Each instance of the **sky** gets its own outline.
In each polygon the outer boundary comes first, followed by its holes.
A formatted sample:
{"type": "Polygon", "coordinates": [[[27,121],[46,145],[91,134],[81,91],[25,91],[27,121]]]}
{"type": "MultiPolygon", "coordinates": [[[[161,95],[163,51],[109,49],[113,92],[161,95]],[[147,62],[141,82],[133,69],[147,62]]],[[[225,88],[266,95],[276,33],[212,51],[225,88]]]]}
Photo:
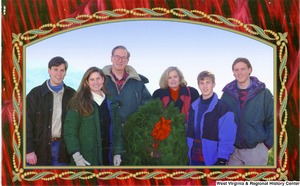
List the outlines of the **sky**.
{"type": "Polygon", "coordinates": [[[208,70],[215,74],[216,80],[216,84],[214,91],[221,97],[223,87],[234,79],[231,67],[234,60],[239,57],[243,57],[248,58],[252,65],[253,69],[252,75],[258,77],[258,79],[265,83],[267,87],[272,93],[274,92],[275,46],[271,45],[256,37],[235,32],[211,25],[203,24],[192,22],[184,22],[160,20],[128,20],[122,21],[108,22],[93,24],[83,27],[76,27],[63,32],[51,34],[25,45],[25,58],[24,68],[27,71],[24,74],[26,94],[33,88],[41,84],[47,79],[49,79],[48,70],[48,63],[50,59],[56,56],[61,56],[68,62],[69,66],[64,82],[66,84],[77,90],[84,72],[91,66],[96,66],[101,68],[107,65],[111,65],[111,50],[118,45],[123,45],[127,48],[131,55],[128,65],[131,65],[138,73],[147,77],[150,81],[146,86],[151,94],[159,87],[159,80],[164,70],[171,66],[176,66],[182,71],[185,79],[189,85],[195,88],[200,92],[197,83],[197,77],[200,72],[204,70],[208,70]]]}

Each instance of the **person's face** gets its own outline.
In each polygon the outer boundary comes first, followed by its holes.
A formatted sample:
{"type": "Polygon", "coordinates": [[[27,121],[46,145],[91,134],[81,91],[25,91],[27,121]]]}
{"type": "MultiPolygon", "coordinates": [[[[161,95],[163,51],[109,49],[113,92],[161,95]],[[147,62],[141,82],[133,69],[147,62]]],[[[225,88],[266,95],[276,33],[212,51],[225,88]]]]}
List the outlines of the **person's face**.
{"type": "Polygon", "coordinates": [[[236,79],[239,85],[248,85],[250,82],[250,75],[252,71],[252,69],[250,68],[248,68],[247,64],[243,62],[239,62],[235,64],[233,68],[233,72],[234,76],[236,79]]]}
{"type": "Polygon", "coordinates": [[[48,68],[48,73],[50,77],[50,84],[53,86],[57,86],[61,84],[64,79],[64,78],[66,74],[65,66],[66,65],[62,64],[58,66],[52,66],[49,70],[48,68]]]}
{"type": "Polygon", "coordinates": [[[91,91],[95,93],[99,93],[101,90],[103,86],[104,82],[104,78],[97,72],[92,72],[94,73],[91,73],[87,81],[87,83],[91,91]]]}
{"type": "Polygon", "coordinates": [[[215,83],[213,83],[211,78],[205,77],[207,78],[203,78],[205,79],[199,81],[198,84],[200,90],[202,94],[202,97],[204,100],[210,98],[213,94],[213,88],[215,87],[215,83]]]}
{"type": "Polygon", "coordinates": [[[129,60],[128,57],[127,51],[123,49],[119,49],[115,50],[114,54],[111,58],[111,59],[113,66],[112,68],[117,71],[123,71],[128,63],[129,60]]]}
{"type": "Polygon", "coordinates": [[[178,74],[176,70],[172,70],[174,71],[170,71],[168,75],[168,87],[172,88],[172,89],[176,90],[180,84],[180,79],[178,74]]]}

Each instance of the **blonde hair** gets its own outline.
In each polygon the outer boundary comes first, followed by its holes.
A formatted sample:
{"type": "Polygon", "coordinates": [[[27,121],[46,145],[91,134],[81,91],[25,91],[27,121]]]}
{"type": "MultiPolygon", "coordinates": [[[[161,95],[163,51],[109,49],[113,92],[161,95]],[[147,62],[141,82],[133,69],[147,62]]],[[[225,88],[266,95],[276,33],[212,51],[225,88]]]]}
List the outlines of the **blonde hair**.
{"type": "Polygon", "coordinates": [[[160,88],[168,88],[168,77],[170,72],[172,71],[176,71],[178,74],[180,81],[180,85],[185,86],[187,85],[187,83],[184,78],[183,74],[177,67],[171,66],[172,67],[168,67],[163,73],[160,79],[159,84],[160,88]]]}
{"type": "Polygon", "coordinates": [[[213,73],[208,71],[204,71],[200,72],[197,78],[197,82],[199,86],[199,82],[205,79],[206,78],[210,78],[214,84],[215,82],[215,77],[213,73]]]}

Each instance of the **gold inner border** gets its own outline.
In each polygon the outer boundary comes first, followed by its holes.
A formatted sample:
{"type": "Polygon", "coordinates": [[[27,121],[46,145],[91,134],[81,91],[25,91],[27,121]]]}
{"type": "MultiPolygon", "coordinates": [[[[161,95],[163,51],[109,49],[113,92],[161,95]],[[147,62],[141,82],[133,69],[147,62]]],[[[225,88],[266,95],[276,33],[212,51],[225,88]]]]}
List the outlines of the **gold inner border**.
{"type": "MultiPolygon", "coordinates": [[[[286,65],[288,53],[287,46],[287,33],[277,33],[271,30],[265,30],[254,24],[245,24],[238,20],[233,18],[226,18],[220,15],[212,14],[207,14],[198,10],[188,10],[181,8],[177,8],[169,9],[157,7],[152,9],[144,8],[136,8],[129,10],[125,9],[105,10],[96,12],[91,15],[86,14],[80,15],[74,18],[69,18],[61,20],[56,23],[51,23],[45,24],[37,29],[33,29],[19,34],[12,33],[13,38],[12,43],[13,45],[12,58],[14,65],[12,73],[14,88],[12,93],[13,109],[13,116],[12,114],[14,129],[12,135],[13,153],[12,157],[13,163],[13,182],[18,181],[34,181],[41,180],[48,181],[58,179],[69,180],[80,179],[85,180],[94,178],[104,180],[117,179],[121,180],[133,178],[138,180],[155,179],[159,180],[169,178],[178,180],[187,179],[203,179],[205,178],[215,180],[221,179],[234,180],[245,180],[249,181],[262,180],[288,180],[287,176],[288,172],[287,167],[288,156],[287,151],[288,135],[285,127],[287,123],[288,114],[286,109],[288,98],[287,91],[285,85],[288,77],[288,73],[286,65]],[[274,154],[278,156],[278,160],[275,156],[274,161],[278,161],[274,170],[267,166],[265,172],[251,171],[252,168],[256,170],[257,167],[246,167],[250,170],[239,172],[238,169],[246,169],[244,168],[226,168],[222,167],[222,169],[237,169],[238,170],[221,171],[221,167],[213,167],[218,169],[207,173],[203,172],[196,167],[185,167],[189,170],[177,170],[173,172],[161,170],[147,171],[133,170],[140,168],[146,169],[143,167],[119,167],[116,169],[131,169],[130,172],[123,170],[114,172],[112,171],[95,171],[91,170],[65,171],[62,167],[54,169],[62,169],[61,173],[52,172],[51,170],[43,171],[24,169],[22,166],[21,143],[21,135],[20,131],[21,119],[21,94],[19,89],[22,72],[20,66],[20,62],[25,59],[21,55],[23,51],[24,44],[30,43],[39,36],[41,38],[52,32],[61,32],[59,29],[78,28],[86,26],[89,21],[93,21],[93,23],[102,23],[108,21],[112,18],[117,21],[125,16],[136,19],[145,17],[151,21],[155,16],[167,21],[171,19],[162,16],[171,15],[180,21],[188,21],[194,23],[207,25],[207,22],[211,24],[225,29],[232,28],[238,28],[242,30],[246,33],[254,36],[258,39],[262,39],[266,43],[274,43],[277,48],[277,52],[274,57],[279,60],[278,75],[281,87],[274,88],[274,94],[277,94],[277,89],[280,88],[278,95],[279,105],[279,110],[275,112],[279,114],[279,126],[281,127],[278,144],[279,150],[279,154],[274,154]],[[200,22],[203,18],[206,22],[200,22]],[[190,17],[195,21],[189,20],[190,17]],[[58,29],[58,31],[53,30],[58,29]]],[[[211,169],[211,167],[204,167],[203,169],[211,169]]],[[[151,169],[156,169],[156,167],[151,167],[151,169]]],[[[66,167],[69,169],[74,167],[66,167]]],[[[115,169],[110,167],[107,169],[115,169]]],[[[169,169],[167,167],[162,169],[169,169]]]]}

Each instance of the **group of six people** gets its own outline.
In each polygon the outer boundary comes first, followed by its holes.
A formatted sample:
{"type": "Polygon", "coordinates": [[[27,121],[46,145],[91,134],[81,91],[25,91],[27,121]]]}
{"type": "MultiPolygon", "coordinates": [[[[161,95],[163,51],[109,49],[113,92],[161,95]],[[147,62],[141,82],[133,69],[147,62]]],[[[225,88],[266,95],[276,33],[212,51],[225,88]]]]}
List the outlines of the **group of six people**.
{"type": "Polygon", "coordinates": [[[55,57],[50,60],[48,66],[48,71],[50,78],[41,85],[32,89],[26,97],[26,165],[51,166],[62,166],[69,165],[83,166],[122,165],[122,158],[129,158],[124,151],[123,136],[123,126],[127,119],[132,113],[137,112],[139,107],[152,99],[160,99],[166,108],[171,102],[185,115],[186,137],[189,161],[186,165],[267,165],[268,157],[268,152],[274,144],[274,109],[273,96],[266,86],[255,77],[249,75],[253,72],[251,64],[247,58],[237,58],[232,65],[232,70],[235,80],[229,83],[224,88],[221,100],[213,90],[216,84],[214,74],[208,71],[203,71],[198,74],[197,81],[201,96],[195,88],[188,86],[181,71],[176,67],[169,67],[163,72],[159,84],[160,88],[151,95],[144,84],[149,83],[147,78],[137,73],[135,69],[128,65],[130,54],[126,47],[119,45],[112,50],[111,60],[112,64],[102,68],[90,67],[84,74],[77,91],[64,84],[63,80],[66,75],[68,64],[62,57],[55,57]]]}

